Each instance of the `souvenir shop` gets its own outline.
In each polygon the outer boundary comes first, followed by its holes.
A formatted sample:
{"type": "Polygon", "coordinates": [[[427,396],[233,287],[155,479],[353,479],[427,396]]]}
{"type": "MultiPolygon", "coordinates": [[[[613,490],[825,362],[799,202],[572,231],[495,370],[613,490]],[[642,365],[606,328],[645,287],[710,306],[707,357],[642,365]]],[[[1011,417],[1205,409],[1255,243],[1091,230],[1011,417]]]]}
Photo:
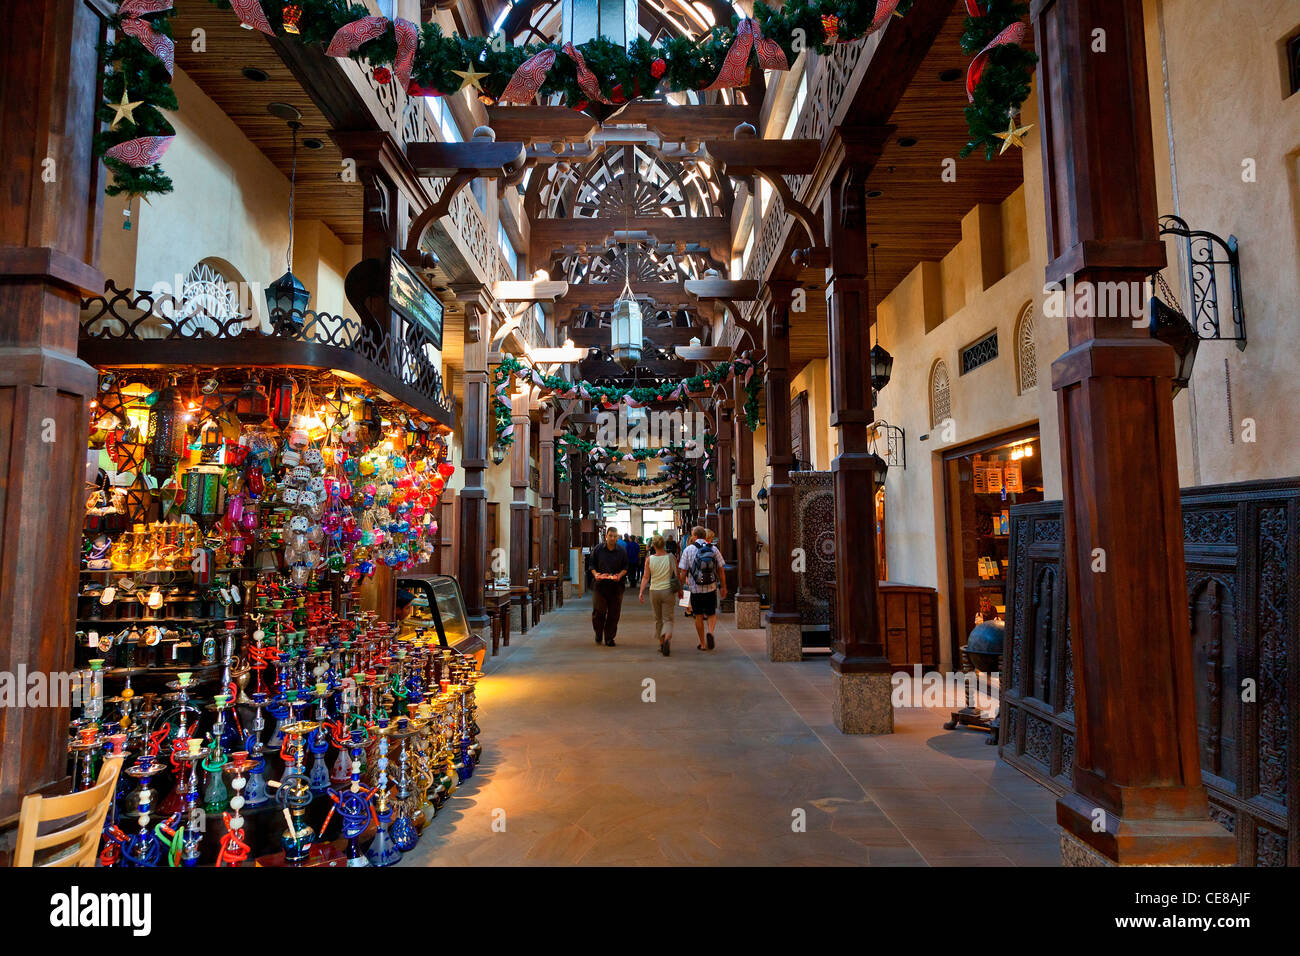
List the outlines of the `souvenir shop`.
{"type": "Polygon", "coordinates": [[[103,866],[390,865],[415,848],[423,830],[474,769],[481,753],[474,692],[482,664],[482,642],[469,631],[456,579],[425,574],[407,593],[401,575],[419,573],[438,544],[437,502],[454,470],[448,458],[451,410],[351,352],[323,345],[292,322],[272,336],[150,338],[120,322],[85,325],[81,352],[100,372],[86,459],[88,488],[76,616],[77,678],[68,759],[77,790],[93,787],[109,754],[126,754],[98,852],[103,866]],[[281,361],[249,365],[261,351],[281,361]]]}

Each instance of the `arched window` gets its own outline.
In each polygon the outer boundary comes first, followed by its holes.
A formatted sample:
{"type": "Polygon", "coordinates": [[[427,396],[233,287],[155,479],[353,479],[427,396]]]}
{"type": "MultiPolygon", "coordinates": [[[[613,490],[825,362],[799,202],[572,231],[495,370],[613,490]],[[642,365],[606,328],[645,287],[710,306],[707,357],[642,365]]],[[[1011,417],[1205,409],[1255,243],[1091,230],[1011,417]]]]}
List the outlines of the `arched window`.
{"type": "Polygon", "coordinates": [[[937,359],[932,366],[929,382],[930,410],[931,428],[936,427],[952,416],[948,369],[945,362],[941,359],[937,359]]]}
{"type": "Polygon", "coordinates": [[[1025,305],[1017,321],[1014,340],[1015,346],[1018,394],[1022,394],[1036,388],[1038,383],[1035,336],[1034,307],[1032,302],[1025,305]]]}

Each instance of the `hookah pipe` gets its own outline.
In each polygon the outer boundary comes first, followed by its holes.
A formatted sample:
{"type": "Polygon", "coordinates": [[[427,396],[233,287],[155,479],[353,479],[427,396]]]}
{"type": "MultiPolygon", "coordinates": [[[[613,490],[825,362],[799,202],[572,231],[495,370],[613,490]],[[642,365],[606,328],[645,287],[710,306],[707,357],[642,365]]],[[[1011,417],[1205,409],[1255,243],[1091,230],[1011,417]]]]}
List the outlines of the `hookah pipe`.
{"type": "Polygon", "coordinates": [[[251,851],[245,839],[244,822],[241,811],[246,802],[242,792],[245,788],[246,781],[243,775],[249,755],[242,750],[231,755],[231,763],[228,771],[234,775],[231,784],[234,794],[230,799],[230,811],[223,813],[223,818],[227,831],[216,860],[216,866],[239,866],[247,859],[251,851]]]}
{"type": "Polygon", "coordinates": [[[174,747],[172,756],[173,766],[179,760],[188,764],[188,773],[181,777],[178,770],[178,780],[186,779],[184,798],[184,807],[183,818],[185,822],[180,855],[184,866],[190,867],[198,865],[199,846],[202,839],[201,812],[198,807],[198,791],[197,768],[199,762],[203,760],[202,739],[196,737],[187,739],[182,753],[178,753],[174,747]]]}
{"type": "MultiPolygon", "coordinates": [[[[368,731],[360,727],[354,727],[347,742],[351,758],[350,786],[348,790],[330,788],[327,792],[333,804],[319,832],[323,836],[335,811],[339,812],[342,822],[341,832],[348,840],[347,867],[361,867],[370,865],[366,855],[360,852],[357,841],[372,820],[379,826],[371,800],[378,787],[364,788],[361,783],[361,757],[369,737],[368,731]]],[[[336,739],[336,744],[342,746],[345,742],[336,739]]],[[[341,721],[334,726],[341,728],[341,721]]]]}
{"type": "Polygon", "coordinates": [[[390,834],[390,826],[392,819],[392,813],[388,805],[388,780],[387,769],[389,762],[387,755],[388,751],[388,718],[381,715],[377,731],[379,756],[376,762],[378,777],[375,789],[375,803],[374,808],[377,831],[375,836],[366,852],[366,856],[372,866],[388,866],[397,863],[401,858],[401,852],[397,847],[390,834]]]}

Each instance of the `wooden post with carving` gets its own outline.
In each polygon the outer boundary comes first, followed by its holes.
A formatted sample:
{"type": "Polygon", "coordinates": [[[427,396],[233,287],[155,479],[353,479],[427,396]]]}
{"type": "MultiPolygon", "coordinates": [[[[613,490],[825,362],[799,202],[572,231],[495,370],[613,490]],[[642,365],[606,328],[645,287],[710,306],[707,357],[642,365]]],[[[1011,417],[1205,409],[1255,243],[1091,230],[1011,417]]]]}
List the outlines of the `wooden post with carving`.
{"type": "Polygon", "coordinates": [[[788,280],[772,280],[768,285],[771,300],[764,316],[764,334],[767,359],[766,395],[767,409],[767,461],[771,475],[769,490],[769,538],[770,608],[767,620],[767,652],[771,661],[798,661],[802,659],[802,627],[797,605],[793,563],[793,518],[794,490],[789,478],[793,462],[790,418],[789,323],[793,294],[799,283],[788,280]]]}
{"type": "Polygon", "coordinates": [[[528,390],[510,393],[514,429],[510,460],[513,497],[510,507],[510,577],[512,628],[518,632],[526,631],[530,621],[530,593],[528,577],[531,560],[530,538],[531,530],[531,511],[527,501],[530,473],[531,447],[531,433],[529,411],[530,398],[528,390]]]}
{"type": "Polygon", "coordinates": [[[753,435],[744,421],[743,408],[746,392],[738,380],[732,380],[733,405],[742,412],[733,416],[733,427],[736,473],[737,499],[735,503],[735,517],[736,533],[735,556],[737,579],[735,583],[736,603],[736,627],[741,628],[759,628],[761,623],[760,598],[756,586],[757,541],[755,519],[755,502],[752,497],[753,477],[753,435]]]}
{"type": "MultiPolygon", "coordinates": [[[[15,0],[6,6],[6,29],[0,42],[5,74],[13,80],[0,86],[0,112],[5,124],[0,150],[5,186],[0,207],[0,415],[3,464],[0,546],[5,556],[0,581],[0,671],[54,674],[71,670],[74,662],[74,594],[78,589],[78,555],[85,512],[86,438],[89,432],[89,403],[96,392],[96,371],[77,358],[81,296],[102,294],[105,279],[97,269],[105,170],[91,152],[98,104],[99,44],[116,4],[79,0],[15,0]]],[[[67,793],[67,707],[0,707],[0,866],[8,862],[17,812],[25,793],[67,793]]]]}
{"type": "Polygon", "coordinates": [[[1066,301],[1069,350],[1051,365],[1060,418],[1066,566],[1074,670],[1077,731],[1072,786],[1057,802],[1064,862],[1078,865],[1231,864],[1236,860],[1236,838],[1212,820],[1200,773],[1192,647],[1188,615],[1172,392],[1175,354],[1129,316],[1099,316],[1081,306],[1086,291],[1103,282],[1141,283],[1167,262],[1159,235],[1142,4],[1101,0],[1038,0],[1034,6],[1049,256],[1048,281],[1075,280],[1076,299],[1066,301]],[[1092,50],[1094,30],[1105,30],[1109,50],[1101,55],[1092,50]]]}
{"type": "Polygon", "coordinates": [[[875,526],[875,469],[881,462],[869,449],[868,427],[874,419],[870,369],[871,328],[876,318],[865,268],[866,230],[865,189],[866,166],[850,147],[848,158],[836,175],[826,196],[823,218],[831,258],[825,292],[828,313],[831,399],[830,424],[839,431],[838,453],[831,465],[835,495],[835,629],[832,657],[832,716],[837,728],[846,733],[878,734],[893,732],[890,665],[886,657],[877,620],[879,604],[875,526]]]}
{"type": "Polygon", "coordinates": [[[487,368],[490,312],[482,287],[475,285],[458,290],[458,298],[464,304],[466,329],[464,352],[465,373],[461,416],[463,487],[458,496],[460,542],[458,576],[471,629],[481,631],[492,625],[485,606],[484,586],[488,542],[486,472],[488,466],[489,434],[492,426],[489,414],[490,383],[487,368]]]}

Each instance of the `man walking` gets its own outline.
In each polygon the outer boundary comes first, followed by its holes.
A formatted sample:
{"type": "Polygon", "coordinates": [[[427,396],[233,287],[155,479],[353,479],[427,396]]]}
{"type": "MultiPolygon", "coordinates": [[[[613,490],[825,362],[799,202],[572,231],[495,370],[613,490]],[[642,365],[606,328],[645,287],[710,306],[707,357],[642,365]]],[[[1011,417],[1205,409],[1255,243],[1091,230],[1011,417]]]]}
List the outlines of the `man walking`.
{"type": "Polygon", "coordinates": [[[624,579],[628,573],[628,555],[619,538],[617,529],[611,526],[606,529],[604,543],[596,545],[588,555],[588,571],[594,581],[592,622],[595,634],[595,643],[613,647],[620,615],[625,585],[624,579]]]}
{"type": "Polygon", "coordinates": [[[640,559],[641,555],[638,539],[629,533],[625,538],[624,546],[627,552],[629,573],[629,583],[635,587],[638,582],[640,573],[640,559]]]}
{"type": "Polygon", "coordinates": [[[721,554],[718,549],[707,541],[705,528],[696,526],[692,531],[692,542],[683,549],[678,565],[679,578],[689,591],[692,615],[697,632],[700,650],[713,650],[715,645],[714,632],[716,624],[718,601],[726,597],[725,571],[721,554]]]}

